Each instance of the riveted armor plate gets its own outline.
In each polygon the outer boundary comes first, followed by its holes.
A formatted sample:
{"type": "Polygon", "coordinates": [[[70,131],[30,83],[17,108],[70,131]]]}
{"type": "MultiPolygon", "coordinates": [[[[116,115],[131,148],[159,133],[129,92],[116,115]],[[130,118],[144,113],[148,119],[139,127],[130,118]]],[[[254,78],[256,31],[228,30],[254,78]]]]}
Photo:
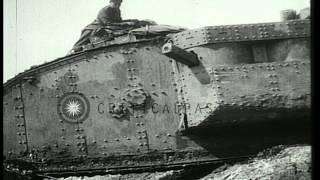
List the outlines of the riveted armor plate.
{"type": "Polygon", "coordinates": [[[122,99],[127,103],[135,108],[143,107],[148,103],[150,99],[150,95],[149,94],[145,89],[141,88],[135,88],[133,89],[129,89],[125,90],[122,96],[124,97],[122,99]]]}

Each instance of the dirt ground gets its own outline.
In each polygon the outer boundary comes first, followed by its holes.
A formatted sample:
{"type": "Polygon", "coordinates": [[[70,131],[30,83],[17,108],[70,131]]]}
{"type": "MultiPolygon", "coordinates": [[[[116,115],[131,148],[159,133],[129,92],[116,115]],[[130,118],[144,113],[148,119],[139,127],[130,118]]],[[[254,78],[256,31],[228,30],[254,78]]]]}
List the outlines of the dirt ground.
{"type": "Polygon", "coordinates": [[[311,179],[311,146],[297,146],[295,147],[290,147],[283,149],[280,147],[276,147],[265,152],[259,153],[258,157],[249,161],[250,162],[236,164],[231,166],[225,166],[215,170],[210,174],[200,180],[208,180],[212,179],[216,180],[250,180],[248,179],[257,180],[307,180],[311,179]]]}
{"type": "MultiPolygon", "coordinates": [[[[194,178],[201,180],[272,180],[311,180],[311,146],[292,146],[294,147],[277,146],[259,153],[255,158],[239,163],[222,166],[214,170],[209,174],[201,178],[194,178]]],[[[182,171],[169,171],[167,172],[145,173],[138,174],[116,175],[112,175],[88,177],[75,177],[61,178],[58,180],[134,180],[138,179],[147,180],[161,180],[182,179],[186,179],[180,176],[182,171]]],[[[188,179],[192,179],[192,177],[188,177],[188,179]]]]}

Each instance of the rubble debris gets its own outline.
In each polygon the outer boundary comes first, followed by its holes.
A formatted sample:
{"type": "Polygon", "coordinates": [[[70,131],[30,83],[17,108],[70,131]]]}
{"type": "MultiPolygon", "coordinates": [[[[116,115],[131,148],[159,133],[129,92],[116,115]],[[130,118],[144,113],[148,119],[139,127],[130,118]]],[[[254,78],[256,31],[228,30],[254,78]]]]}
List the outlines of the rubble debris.
{"type": "Polygon", "coordinates": [[[285,179],[296,180],[307,180],[311,179],[311,146],[300,146],[290,147],[278,146],[258,154],[257,157],[245,163],[239,163],[228,167],[224,166],[215,170],[210,174],[200,180],[208,180],[212,179],[217,180],[247,180],[251,179],[253,180],[257,179],[262,180],[262,179],[269,180],[281,180],[285,179]]]}

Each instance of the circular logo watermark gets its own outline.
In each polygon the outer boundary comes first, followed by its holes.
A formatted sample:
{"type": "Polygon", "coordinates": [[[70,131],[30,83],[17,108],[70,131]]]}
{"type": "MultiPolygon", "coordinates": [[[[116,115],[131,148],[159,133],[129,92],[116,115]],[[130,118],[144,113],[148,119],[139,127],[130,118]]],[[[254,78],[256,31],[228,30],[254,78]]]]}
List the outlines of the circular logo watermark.
{"type": "Polygon", "coordinates": [[[59,100],[58,105],[58,113],[61,119],[69,123],[80,123],[86,120],[89,114],[90,108],[89,102],[87,98],[82,94],[78,93],[67,93],[62,96],[59,100]]]}

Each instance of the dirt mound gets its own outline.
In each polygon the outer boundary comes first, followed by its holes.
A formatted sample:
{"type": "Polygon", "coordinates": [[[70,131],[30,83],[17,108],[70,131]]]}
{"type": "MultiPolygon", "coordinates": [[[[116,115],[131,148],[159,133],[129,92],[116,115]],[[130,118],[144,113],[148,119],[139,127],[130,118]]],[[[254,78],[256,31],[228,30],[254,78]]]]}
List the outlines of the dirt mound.
{"type": "Polygon", "coordinates": [[[301,146],[291,147],[285,148],[281,146],[278,146],[258,154],[258,156],[250,161],[245,163],[241,163],[230,166],[224,166],[219,168],[215,170],[209,175],[201,179],[206,180],[212,179],[217,180],[247,180],[251,179],[253,180],[257,179],[262,180],[281,180],[285,179],[296,180],[307,180],[311,179],[311,146],[301,146]]]}

